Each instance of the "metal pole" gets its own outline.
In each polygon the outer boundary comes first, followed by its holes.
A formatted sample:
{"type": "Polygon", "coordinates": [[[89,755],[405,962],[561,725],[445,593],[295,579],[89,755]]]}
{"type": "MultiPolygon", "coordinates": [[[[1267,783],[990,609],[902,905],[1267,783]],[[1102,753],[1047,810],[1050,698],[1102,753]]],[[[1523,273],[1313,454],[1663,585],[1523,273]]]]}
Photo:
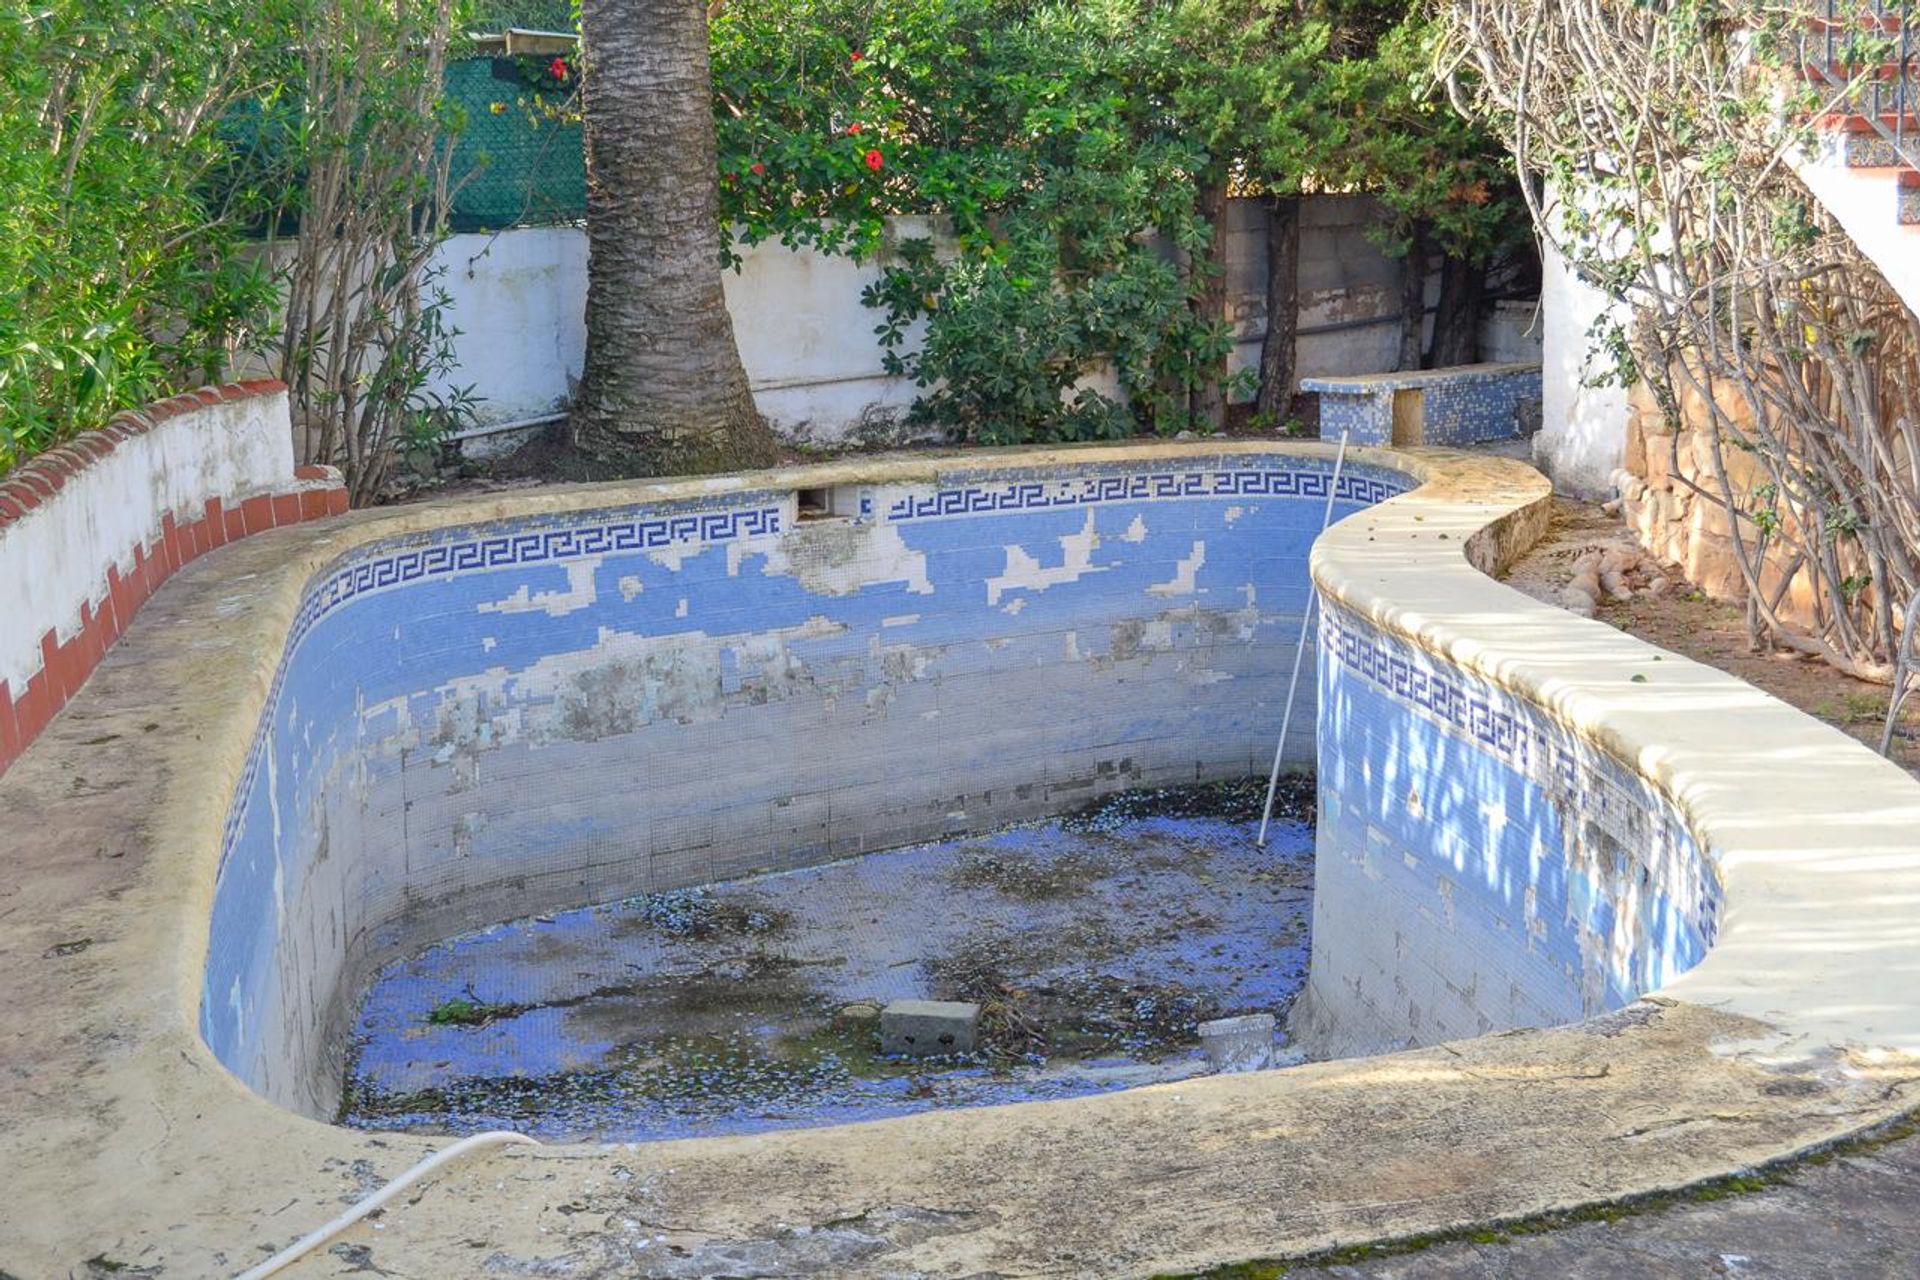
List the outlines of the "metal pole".
{"type": "MultiPolygon", "coordinates": [[[[1264,848],[1274,804],[1281,764],[1301,672],[1301,666],[1317,604],[1317,592],[1314,588],[1309,565],[1307,579],[1309,598],[1308,607],[1304,613],[1295,653],[1280,733],[1274,753],[1256,845],[1264,848]]],[[[1321,534],[1328,528],[1348,443],[1348,430],[1343,428],[1323,513],[1321,534]]]]}

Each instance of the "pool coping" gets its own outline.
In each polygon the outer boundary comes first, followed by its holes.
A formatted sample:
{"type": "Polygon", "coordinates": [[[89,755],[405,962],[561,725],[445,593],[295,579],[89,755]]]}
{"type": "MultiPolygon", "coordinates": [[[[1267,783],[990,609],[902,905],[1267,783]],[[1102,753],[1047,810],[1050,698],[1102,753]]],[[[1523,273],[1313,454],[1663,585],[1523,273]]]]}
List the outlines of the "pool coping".
{"type": "MultiPolygon", "coordinates": [[[[1920,1061],[1920,783],[1844,735],[1722,673],[1532,600],[1485,576],[1533,542],[1547,518],[1547,482],[1518,462],[1450,451],[1352,449],[1349,457],[1413,474],[1418,489],[1346,519],[1317,543],[1311,565],[1319,589],[1376,625],[1534,702],[1663,789],[1688,815],[1728,887],[1720,941],[1699,966],[1629,1009],[1567,1028],[1513,1032],[1398,1054],[1073,1099],[729,1138],[485,1154],[440,1176],[413,1199],[345,1236],[396,1275],[468,1275],[482,1262],[567,1264],[575,1274],[633,1274],[656,1249],[754,1259],[777,1272],[813,1258],[835,1275],[1143,1275],[1422,1234],[1667,1191],[1805,1153],[1886,1122],[1915,1104],[1920,1061]]],[[[1331,445],[1227,440],[869,458],[738,476],[521,490],[352,515],[246,540],[204,559],[160,591],[81,693],[0,781],[7,863],[17,882],[0,903],[0,1127],[19,1177],[0,1211],[0,1267],[24,1277],[64,1272],[95,1256],[195,1277],[242,1270],[446,1140],[345,1131],[271,1106],[220,1067],[194,1031],[220,829],[306,581],[330,561],[363,543],[476,521],[838,483],[917,483],[958,471],[1276,453],[1327,459],[1331,445]]],[[[289,1272],[323,1274],[325,1254],[289,1272]]]]}

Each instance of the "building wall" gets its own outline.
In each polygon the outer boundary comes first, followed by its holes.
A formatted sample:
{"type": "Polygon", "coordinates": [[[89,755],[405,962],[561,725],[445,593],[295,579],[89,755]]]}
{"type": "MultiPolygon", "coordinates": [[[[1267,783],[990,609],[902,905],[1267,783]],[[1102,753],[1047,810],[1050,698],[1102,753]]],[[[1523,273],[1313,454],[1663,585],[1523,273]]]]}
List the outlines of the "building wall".
{"type": "MultiPolygon", "coordinates": [[[[1270,758],[1307,595],[1306,556],[1322,520],[1330,460],[1296,455],[1211,453],[1121,464],[1078,461],[943,473],[938,485],[840,485],[821,495],[837,516],[798,522],[794,490],[449,529],[360,548],[311,582],[229,818],[210,934],[200,1029],[221,1060],[267,1097],[317,1116],[333,1111],[353,1001],[373,967],[434,940],[499,920],[869,851],[1075,808],[1107,791],[1261,773],[1270,758]]],[[[1406,487],[1398,473],[1350,461],[1334,509],[1342,517],[1406,487]]],[[[1313,754],[1305,715],[1287,752],[1300,765],[1313,754]]]]}
{"type": "MultiPolygon", "coordinates": [[[[766,243],[739,247],[743,265],[723,278],[741,354],[761,411],[787,436],[814,443],[888,442],[918,390],[910,382],[885,375],[875,331],[880,316],[860,303],[863,288],[879,279],[886,258],[864,262],[766,243]]],[[[563,408],[580,376],[585,347],[586,239],[580,228],[527,228],[490,235],[455,235],[440,252],[440,284],[449,292],[458,366],[438,380],[442,389],[469,385],[486,398],[479,410],[482,423],[498,425],[552,414],[563,408]]],[[[1387,371],[1397,364],[1400,262],[1383,255],[1370,234],[1381,218],[1376,204],[1361,196],[1322,196],[1307,199],[1302,210],[1297,378],[1387,371]]],[[[1256,366],[1265,330],[1266,217],[1262,201],[1230,200],[1227,219],[1228,315],[1238,334],[1231,367],[1256,366]]],[[[1537,361],[1540,341],[1531,308],[1503,304],[1491,308],[1481,335],[1490,360],[1537,361]]],[[[941,234],[926,218],[896,218],[889,226],[889,240],[941,234]]],[[[1437,279],[1429,283],[1429,301],[1437,296],[1437,279]]]]}
{"type": "MultiPolygon", "coordinates": [[[[1819,130],[1808,148],[1794,147],[1782,158],[1803,182],[1911,310],[1920,315],[1920,254],[1916,254],[1910,204],[1914,188],[1901,185],[1900,170],[1912,171],[1877,134],[1858,135],[1839,130],[1819,130]],[[1862,163],[1849,163],[1849,147],[1863,146],[1871,152],[1862,163]]],[[[1912,132],[1908,132],[1907,155],[1913,155],[1912,132]]]]}
{"type": "Polygon", "coordinates": [[[1553,480],[1557,491],[1587,498],[1611,497],[1613,473],[1621,466],[1625,448],[1628,411],[1627,392],[1621,387],[1588,385],[1603,371],[1595,356],[1590,328],[1600,317],[1618,313],[1619,303],[1576,277],[1567,262],[1552,246],[1543,242],[1541,308],[1543,339],[1542,425],[1534,445],[1534,463],[1553,480]]]}
{"type": "Polygon", "coordinates": [[[330,468],[295,469],[285,387],[266,382],[210,388],[117,416],[109,425],[31,459],[0,479],[0,769],[4,771],[74,694],[154,589],[183,564],[226,542],[268,528],[345,510],[347,494],[330,468]]]}

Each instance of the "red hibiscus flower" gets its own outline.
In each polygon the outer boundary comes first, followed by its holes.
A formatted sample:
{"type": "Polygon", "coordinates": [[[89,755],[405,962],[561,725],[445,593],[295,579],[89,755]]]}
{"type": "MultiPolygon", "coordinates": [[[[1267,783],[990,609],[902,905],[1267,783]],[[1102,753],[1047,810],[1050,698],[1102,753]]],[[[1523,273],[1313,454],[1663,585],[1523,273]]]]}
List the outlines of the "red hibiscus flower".
{"type": "Polygon", "coordinates": [[[564,81],[569,77],[569,68],[564,58],[556,56],[547,68],[548,72],[554,79],[564,81]]]}
{"type": "Polygon", "coordinates": [[[755,162],[750,167],[751,172],[757,176],[764,175],[766,168],[765,164],[761,162],[755,162]]]}
{"type": "Polygon", "coordinates": [[[848,125],[846,129],[846,133],[851,136],[858,136],[862,131],[863,126],[860,123],[856,122],[848,125]]]}
{"type": "Polygon", "coordinates": [[[881,151],[875,149],[866,151],[864,158],[864,162],[869,169],[876,172],[882,169],[884,164],[884,158],[881,151]]]}
{"type": "Polygon", "coordinates": [[[864,59],[864,55],[862,51],[858,50],[853,50],[850,54],[850,60],[854,62],[859,62],[864,59]]]}

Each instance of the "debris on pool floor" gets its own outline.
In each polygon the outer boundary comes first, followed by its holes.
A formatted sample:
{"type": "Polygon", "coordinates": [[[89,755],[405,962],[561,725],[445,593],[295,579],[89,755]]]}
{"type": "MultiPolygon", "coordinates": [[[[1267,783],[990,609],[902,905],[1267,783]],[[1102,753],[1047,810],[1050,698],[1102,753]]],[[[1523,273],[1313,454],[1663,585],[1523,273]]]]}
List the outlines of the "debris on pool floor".
{"type": "Polygon", "coordinates": [[[458,1134],[508,1126],[552,1140],[637,1141],[833,1124],[928,1110],[1075,1096],[1182,1078],[1210,1070],[1198,1024],[1233,1015],[1284,1014],[1307,975],[1312,872],[1311,783],[1292,779],[1267,849],[1254,847],[1261,788],[1252,782],[1123,794],[1080,816],[508,923],[439,944],[378,974],[361,1008],[341,1120],[355,1127],[458,1134]],[[974,1053],[944,1057],[882,1055],[881,1009],[900,1000],[966,1001],[979,1006],[974,1053]]]}

